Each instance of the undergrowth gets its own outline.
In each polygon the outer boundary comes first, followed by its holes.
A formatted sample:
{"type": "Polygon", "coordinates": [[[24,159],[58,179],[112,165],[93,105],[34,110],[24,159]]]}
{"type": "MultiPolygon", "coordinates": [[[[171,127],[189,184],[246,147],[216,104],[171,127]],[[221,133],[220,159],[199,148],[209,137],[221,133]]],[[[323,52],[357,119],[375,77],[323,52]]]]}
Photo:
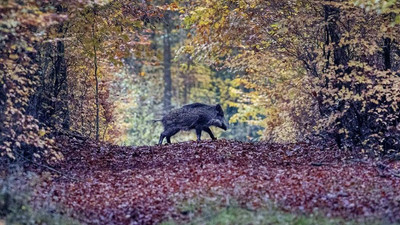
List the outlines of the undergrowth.
{"type": "Polygon", "coordinates": [[[360,224],[371,225],[376,225],[391,224],[382,220],[372,219],[368,220],[364,219],[361,220],[347,219],[336,217],[330,217],[318,212],[309,214],[288,212],[282,210],[275,206],[271,203],[257,209],[252,209],[240,204],[236,201],[222,202],[220,200],[214,201],[216,200],[211,201],[203,199],[191,199],[179,205],[179,211],[184,217],[184,219],[170,219],[161,223],[161,225],[175,225],[182,224],[195,225],[199,224],[216,225],[250,225],[269,225],[273,224],[286,225],[356,225],[360,224]]]}
{"type": "Polygon", "coordinates": [[[0,223],[3,219],[6,224],[37,225],[37,224],[58,225],[78,225],[79,223],[65,215],[59,207],[53,204],[49,200],[46,202],[34,203],[32,195],[35,185],[37,185],[41,182],[43,178],[34,173],[22,172],[22,169],[17,169],[10,174],[4,177],[0,177],[0,223]]]}

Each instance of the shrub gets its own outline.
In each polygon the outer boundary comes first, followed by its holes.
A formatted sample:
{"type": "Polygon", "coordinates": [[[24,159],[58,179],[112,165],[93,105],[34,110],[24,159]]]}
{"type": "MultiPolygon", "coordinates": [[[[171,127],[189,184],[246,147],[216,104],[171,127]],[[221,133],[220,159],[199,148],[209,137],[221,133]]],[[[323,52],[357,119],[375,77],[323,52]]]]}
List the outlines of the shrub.
{"type": "Polygon", "coordinates": [[[66,225],[79,224],[78,222],[65,215],[51,203],[45,204],[42,203],[38,204],[33,204],[31,194],[33,191],[33,187],[42,180],[37,174],[33,173],[22,172],[19,170],[4,178],[0,178],[0,218],[3,218],[7,224],[19,224],[34,225],[39,224],[66,225]],[[37,206],[42,205],[44,206],[37,206]]]}

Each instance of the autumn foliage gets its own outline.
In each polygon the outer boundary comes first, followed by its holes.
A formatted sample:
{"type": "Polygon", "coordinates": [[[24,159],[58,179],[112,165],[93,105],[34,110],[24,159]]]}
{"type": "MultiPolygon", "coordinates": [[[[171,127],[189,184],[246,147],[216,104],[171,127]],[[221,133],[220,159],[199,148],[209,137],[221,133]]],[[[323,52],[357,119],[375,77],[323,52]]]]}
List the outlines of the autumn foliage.
{"type": "Polygon", "coordinates": [[[243,94],[240,100],[248,107],[237,115],[241,121],[252,121],[264,127],[263,138],[267,140],[289,142],[302,140],[309,135],[335,139],[339,146],[348,149],[359,147],[372,155],[399,153],[399,82],[398,45],[396,41],[399,33],[399,17],[396,13],[398,6],[393,0],[383,6],[369,1],[298,1],[294,2],[272,1],[251,1],[250,5],[242,1],[206,1],[205,4],[194,5],[186,14],[185,23],[196,30],[195,44],[203,54],[213,56],[211,62],[239,73],[240,83],[251,91],[238,90],[243,94]]]}
{"type": "Polygon", "coordinates": [[[141,34],[143,23],[140,19],[143,15],[158,15],[158,10],[144,4],[130,5],[125,0],[108,4],[101,2],[94,4],[89,1],[69,1],[68,3],[60,1],[7,1],[1,4],[1,34],[4,38],[1,43],[1,98],[0,119],[1,127],[0,146],[2,156],[6,155],[10,158],[50,156],[51,161],[63,158],[51,149],[54,136],[65,133],[105,140],[111,140],[119,135],[118,126],[114,124],[113,100],[110,96],[113,74],[120,68],[122,59],[133,53],[136,46],[148,45],[145,34],[141,34]]]}
{"type": "Polygon", "coordinates": [[[27,153],[38,156],[42,153],[58,158],[60,157],[53,151],[39,151],[36,149],[47,147],[51,147],[51,140],[45,137],[46,128],[39,125],[38,119],[31,115],[27,112],[30,100],[40,82],[38,78],[37,52],[34,45],[44,40],[43,38],[35,33],[45,31],[47,27],[51,26],[61,20],[59,16],[40,9],[46,5],[40,2],[32,1],[28,1],[23,5],[14,1],[0,4],[0,11],[1,27],[0,34],[2,38],[0,45],[0,82],[1,86],[0,93],[0,148],[2,156],[6,155],[14,160],[17,156],[13,150],[30,147],[37,150],[31,150],[27,153]]]}
{"type": "MultiPolygon", "coordinates": [[[[135,117],[142,108],[149,111],[161,110],[173,103],[179,105],[194,101],[220,102],[227,109],[231,124],[245,124],[246,135],[269,141],[286,143],[318,138],[335,140],[340,148],[360,150],[372,156],[397,155],[399,147],[399,79],[398,70],[399,48],[396,39],[399,32],[397,5],[391,2],[381,5],[363,1],[326,2],[312,1],[283,2],[279,1],[258,2],[206,1],[203,5],[193,1],[186,3],[149,4],[119,0],[111,2],[72,1],[68,4],[56,1],[32,2],[21,3],[12,1],[2,4],[3,37],[2,58],[2,90],[1,94],[2,154],[14,158],[14,151],[27,146],[42,148],[50,145],[53,134],[71,132],[77,135],[115,142],[127,141],[120,136],[131,132],[149,133],[147,128],[132,127],[123,123],[130,119],[125,114],[135,117]],[[137,81],[156,86],[163,84],[157,77],[161,70],[160,63],[169,68],[164,70],[164,95],[145,92],[137,81]],[[168,47],[160,51],[158,35],[168,47]],[[161,56],[173,57],[171,50],[176,50],[174,62],[161,56]],[[127,88],[143,90],[134,95],[127,88]],[[126,107],[132,107],[136,112],[127,112],[126,107]],[[150,102],[155,103],[164,107],[153,107],[150,102]],[[172,92],[171,81],[176,81],[172,92]],[[132,79],[134,83],[123,80],[132,79]]],[[[147,126],[138,117],[139,126],[147,126]]],[[[240,137],[232,133],[226,137],[240,137]]]]}

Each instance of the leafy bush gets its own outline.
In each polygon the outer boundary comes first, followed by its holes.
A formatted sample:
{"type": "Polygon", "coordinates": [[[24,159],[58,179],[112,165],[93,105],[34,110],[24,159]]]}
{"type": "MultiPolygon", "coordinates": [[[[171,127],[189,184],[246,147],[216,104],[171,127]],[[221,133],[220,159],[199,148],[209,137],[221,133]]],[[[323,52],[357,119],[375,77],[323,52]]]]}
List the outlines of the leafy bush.
{"type": "Polygon", "coordinates": [[[36,52],[34,48],[35,43],[43,39],[35,33],[44,30],[51,25],[53,20],[45,19],[52,16],[56,19],[58,17],[53,14],[38,1],[29,1],[25,2],[17,1],[2,1],[0,8],[1,12],[0,17],[1,25],[0,34],[1,38],[0,47],[0,137],[0,156],[5,156],[14,159],[20,156],[16,153],[24,154],[27,153],[37,157],[44,155],[50,156],[54,159],[59,159],[61,156],[52,149],[44,150],[43,147],[52,145],[52,140],[46,137],[46,129],[40,127],[37,119],[27,113],[27,108],[31,95],[34,93],[35,87],[39,82],[36,76],[37,66],[35,63],[36,52]]]}
{"type": "Polygon", "coordinates": [[[372,156],[393,155],[400,155],[400,133],[399,58],[399,45],[396,41],[399,37],[399,24],[398,5],[393,1],[382,3],[367,0],[353,1],[302,1],[290,2],[274,1],[270,2],[254,1],[248,5],[244,2],[218,1],[214,0],[203,6],[192,6],[186,15],[185,24],[194,28],[197,32],[190,45],[194,45],[216,65],[221,64],[225,68],[229,68],[238,75],[241,85],[238,89],[242,103],[248,108],[238,113],[238,117],[249,118],[260,115],[266,117],[258,123],[264,128],[263,139],[279,142],[294,142],[317,136],[325,140],[333,138],[340,147],[351,150],[360,149],[372,156]]]}
{"type": "Polygon", "coordinates": [[[353,71],[339,75],[334,72],[326,74],[321,80],[327,80],[326,85],[322,85],[320,109],[323,116],[320,120],[318,126],[318,130],[334,136],[340,147],[346,148],[350,148],[354,146],[360,146],[372,156],[399,153],[400,145],[400,78],[394,74],[383,71],[378,71],[366,65],[361,66],[356,62],[349,62],[354,67],[348,67],[353,71]]]}

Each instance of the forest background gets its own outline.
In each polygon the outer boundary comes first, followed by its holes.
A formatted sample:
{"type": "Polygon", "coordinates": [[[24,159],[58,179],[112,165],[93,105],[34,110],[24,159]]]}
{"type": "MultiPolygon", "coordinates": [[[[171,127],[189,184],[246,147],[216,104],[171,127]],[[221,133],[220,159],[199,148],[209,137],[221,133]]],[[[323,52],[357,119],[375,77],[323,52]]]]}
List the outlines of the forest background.
{"type": "MultiPolygon", "coordinates": [[[[53,147],[55,135],[66,134],[78,137],[86,137],[121,145],[155,145],[162,127],[150,121],[161,118],[165,112],[191,102],[199,102],[222,105],[230,124],[229,132],[218,133],[218,137],[247,141],[264,141],[286,143],[322,140],[332,140],[343,149],[360,151],[374,157],[385,155],[398,156],[400,147],[400,89],[399,4],[396,0],[385,1],[373,0],[322,1],[306,0],[288,1],[228,0],[150,1],[106,0],[86,1],[82,0],[64,1],[23,1],[11,0],[1,2],[0,47],[0,147],[1,155],[13,160],[19,157],[48,157],[54,160],[62,158],[53,147]]],[[[191,133],[176,136],[175,142],[194,139],[191,133]]]]}
{"type": "MultiPolygon", "coordinates": [[[[255,218],[258,222],[312,224],[392,224],[400,221],[399,181],[400,137],[400,2],[396,0],[71,0],[1,0],[0,5],[0,223],[35,224],[152,224],[171,221],[183,223],[193,219],[193,224],[216,220],[215,224],[234,223],[241,217],[244,225],[255,218]],[[167,111],[194,102],[221,105],[230,124],[228,131],[213,130],[220,141],[195,141],[155,147],[163,126],[151,120],[160,119],[167,111]],[[339,222],[343,219],[356,221],[339,222]]],[[[173,137],[173,142],[195,140],[194,132],[184,132],[173,137]]]]}

